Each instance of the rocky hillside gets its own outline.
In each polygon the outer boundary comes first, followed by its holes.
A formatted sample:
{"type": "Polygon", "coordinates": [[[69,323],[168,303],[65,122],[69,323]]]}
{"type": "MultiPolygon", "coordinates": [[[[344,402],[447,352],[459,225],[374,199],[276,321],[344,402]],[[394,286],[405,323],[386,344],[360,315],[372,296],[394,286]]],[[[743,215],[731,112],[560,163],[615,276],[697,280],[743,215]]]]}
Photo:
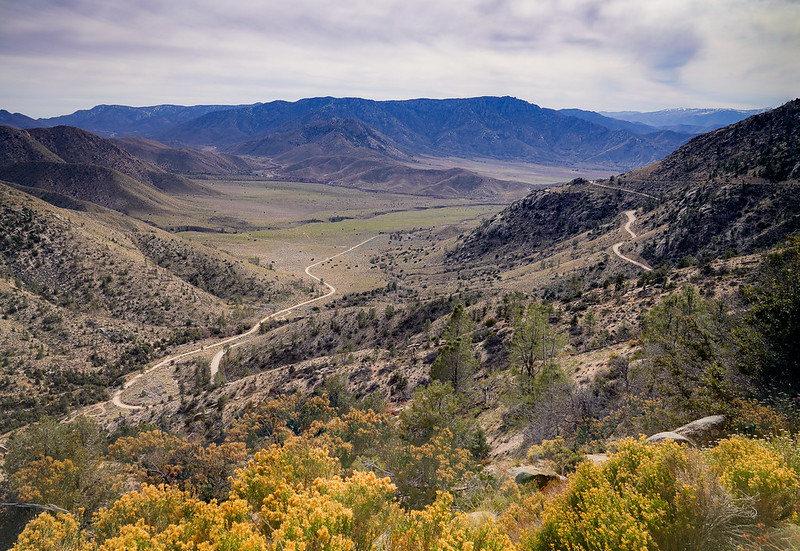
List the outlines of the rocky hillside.
{"type": "Polygon", "coordinates": [[[794,100],[777,109],[753,116],[736,124],[695,138],[662,160],[644,168],[594,183],[578,180],[560,191],[535,191],[486,222],[462,240],[454,258],[491,260],[497,249],[506,255],[526,256],[531,247],[574,236],[629,208],[639,208],[644,217],[639,222],[650,231],[643,242],[642,256],[654,266],[665,260],[674,263],[687,256],[713,258],[725,254],[751,252],[772,246],[800,229],[800,197],[797,192],[800,174],[800,100],[794,100]]]}
{"type": "Polygon", "coordinates": [[[211,336],[230,334],[240,330],[239,325],[248,323],[243,308],[260,308],[284,301],[296,292],[293,281],[277,282],[273,273],[187,241],[107,209],[88,204],[85,212],[60,209],[0,183],[0,364],[0,433],[24,420],[65,413],[68,407],[106,399],[106,388],[113,387],[124,374],[159,356],[166,348],[211,336]],[[19,395],[28,396],[20,405],[19,395]]]}
{"type": "Polygon", "coordinates": [[[492,263],[500,259],[511,262],[525,258],[554,244],[607,223],[616,218],[621,212],[642,202],[641,198],[631,194],[610,194],[604,189],[592,186],[584,181],[577,181],[564,187],[534,191],[524,198],[514,203],[496,215],[486,220],[477,228],[463,238],[453,256],[453,260],[459,262],[483,261],[492,263]]]}
{"type": "Polygon", "coordinates": [[[748,183],[775,183],[800,180],[800,99],[796,99],[776,109],[753,116],[740,122],[695,138],[660,161],[649,166],[621,176],[617,181],[619,185],[651,193],[670,192],[683,185],[709,182],[720,186],[732,181],[748,183]]]}
{"type": "Polygon", "coordinates": [[[69,164],[90,164],[112,169],[171,194],[179,194],[204,192],[204,189],[187,179],[170,173],[148,162],[134,156],[110,141],[80,129],[66,126],[58,126],[51,128],[43,128],[31,129],[27,131],[32,138],[69,164]]]}

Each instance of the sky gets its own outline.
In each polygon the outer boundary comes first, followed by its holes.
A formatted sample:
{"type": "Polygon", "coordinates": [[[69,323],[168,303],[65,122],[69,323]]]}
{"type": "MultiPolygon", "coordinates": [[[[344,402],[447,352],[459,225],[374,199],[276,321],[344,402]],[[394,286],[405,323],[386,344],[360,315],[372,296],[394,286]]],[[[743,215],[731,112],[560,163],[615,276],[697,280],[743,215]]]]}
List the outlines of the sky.
{"type": "Polygon", "coordinates": [[[66,114],[100,104],[145,105],[245,104],[319,96],[353,96],[380,100],[511,95],[548,108],[577,108],[601,111],[631,110],[648,111],[678,107],[772,108],[800,95],[800,0],[209,0],[0,0],[0,108],[37,118],[66,114]]]}

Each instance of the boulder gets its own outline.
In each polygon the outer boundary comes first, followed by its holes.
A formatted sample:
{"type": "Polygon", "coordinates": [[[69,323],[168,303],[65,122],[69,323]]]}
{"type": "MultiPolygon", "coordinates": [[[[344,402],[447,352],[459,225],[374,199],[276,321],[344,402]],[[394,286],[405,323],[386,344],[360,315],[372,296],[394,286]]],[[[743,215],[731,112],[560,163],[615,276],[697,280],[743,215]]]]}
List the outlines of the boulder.
{"type": "Polygon", "coordinates": [[[545,469],[531,465],[513,467],[508,469],[508,473],[512,476],[518,485],[526,485],[532,482],[541,490],[551,482],[556,481],[564,481],[566,478],[549,469],[545,469]]]}
{"type": "Polygon", "coordinates": [[[645,440],[649,443],[657,443],[665,441],[672,441],[676,442],[680,444],[685,444],[691,446],[695,445],[693,441],[686,437],[675,432],[669,431],[665,431],[652,435],[645,440]]]}
{"type": "Polygon", "coordinates": [[[586,459],[595,465],[600,465],[604,463],[609,460],[609,456],[606,454],[586,454],[586,459]]]}
{"type": "Polygon", "coordinates": [[[691,440],[701,446],[713,443],[722,438],[726,435],[725,429],[726,419],[724,415],[712,415],[691,422],[672,431],[691,440]]]}

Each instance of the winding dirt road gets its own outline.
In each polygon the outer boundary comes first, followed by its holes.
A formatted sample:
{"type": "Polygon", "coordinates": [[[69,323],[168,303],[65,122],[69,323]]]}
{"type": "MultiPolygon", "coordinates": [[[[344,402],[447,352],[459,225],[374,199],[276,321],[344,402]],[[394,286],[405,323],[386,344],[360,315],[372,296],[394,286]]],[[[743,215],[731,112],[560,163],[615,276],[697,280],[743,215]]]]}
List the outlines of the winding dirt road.
{"type": "MultiPolygon", "coordinates": [[[[623,241],[613,244],[612,249],[615,254],[620,258],[647,271],[652,271],[652,268],[642,263],[632,259],[624,255],[620,252],[620,247],[626,242],[623,241]]],[[[627,217],[627,221],[624,225],[624,228],[628,233],[632,239],[636,239],[637,235],[632,231],[631,226],[636,220],[634,210],[629,210],[624,212],[627,217]]]]}
{"type": "Polygon", "coordinates": [[[605,184],[600,184],[595,181],[590,181],[589,183],[595,186],[611,190],[620,191],[645,197],[653,199],[658,199],[655,196],[645,193],[620,187],[604,185],[605,184]]]}
{"type": "Polygon", "coordinates": [[[123,387],[115,392],[111,400],[114,405],[120,408],[130,410],[140,410],[143,406],[124,403],[122,399],[122,393],[138,381],[155,370],[184,358],[215,348],[221,348],[212,359],[210,366],[210,375],[212,382],[218,371],[220,363],[226,351],[243,344],[246,338],[253,335],[259,331],[261,324],[279,316],[306,305],[328,298],[336,293],[336,288],[310,272],[310,269],[350,252],[377,238],[377,234],[339,253],[305,267],[305,274],[328,288],[328,292],[321,296],[306,300],[276,312],[265,317],[252,326],[247,332],[224,339],[211,345],[198,348],[166,358],[126,382],[123,387]]]}

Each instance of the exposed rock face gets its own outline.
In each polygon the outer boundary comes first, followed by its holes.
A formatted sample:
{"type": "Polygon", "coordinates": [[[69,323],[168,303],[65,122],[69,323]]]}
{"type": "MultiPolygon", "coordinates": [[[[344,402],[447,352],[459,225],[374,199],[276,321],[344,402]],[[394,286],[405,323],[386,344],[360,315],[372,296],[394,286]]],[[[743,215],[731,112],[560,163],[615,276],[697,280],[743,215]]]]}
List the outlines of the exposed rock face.
{"type": "Polygon", "coordinates": [[[725,416],[721,415],[712,415],[696,420],[673,430],[655,434],[647,438],[647,442],[654,443],[670,440],[683,444],[694,446],[704,446],[712,443],[724,437],[726,433],[724,429],[726,422],[725,416]]]}
{"type": "Polygon", "coordinates": [[[565,480],[565,477],[559,475],[552,470],[546,469],[531,465],[524,465],[526,466],[515,467],[508,469],[508,473],[514,477],[515,482],[519,485],[525,485],[534,482],[539,489],[542,489],[551,482],[565,480]]]}
{"type": "Polygon", "coordinates": [[[672,441],[676,442],[680,444],[685,444],[691,446],[695,446],[693,441],[675,432],[671,431],[665,431],[652,435],[645,440],[650,443],[657,443],[667,441],[672,441]]]}
{"type": "Polygon", "coordinates": [[[702,446],[712,443],[724,437],[726,434],[724,429],[726,421],[725,415],[714,415],[705,417],[694,421],[674,430],[674,432],[695,442],[697,445],[702,446]]]}

